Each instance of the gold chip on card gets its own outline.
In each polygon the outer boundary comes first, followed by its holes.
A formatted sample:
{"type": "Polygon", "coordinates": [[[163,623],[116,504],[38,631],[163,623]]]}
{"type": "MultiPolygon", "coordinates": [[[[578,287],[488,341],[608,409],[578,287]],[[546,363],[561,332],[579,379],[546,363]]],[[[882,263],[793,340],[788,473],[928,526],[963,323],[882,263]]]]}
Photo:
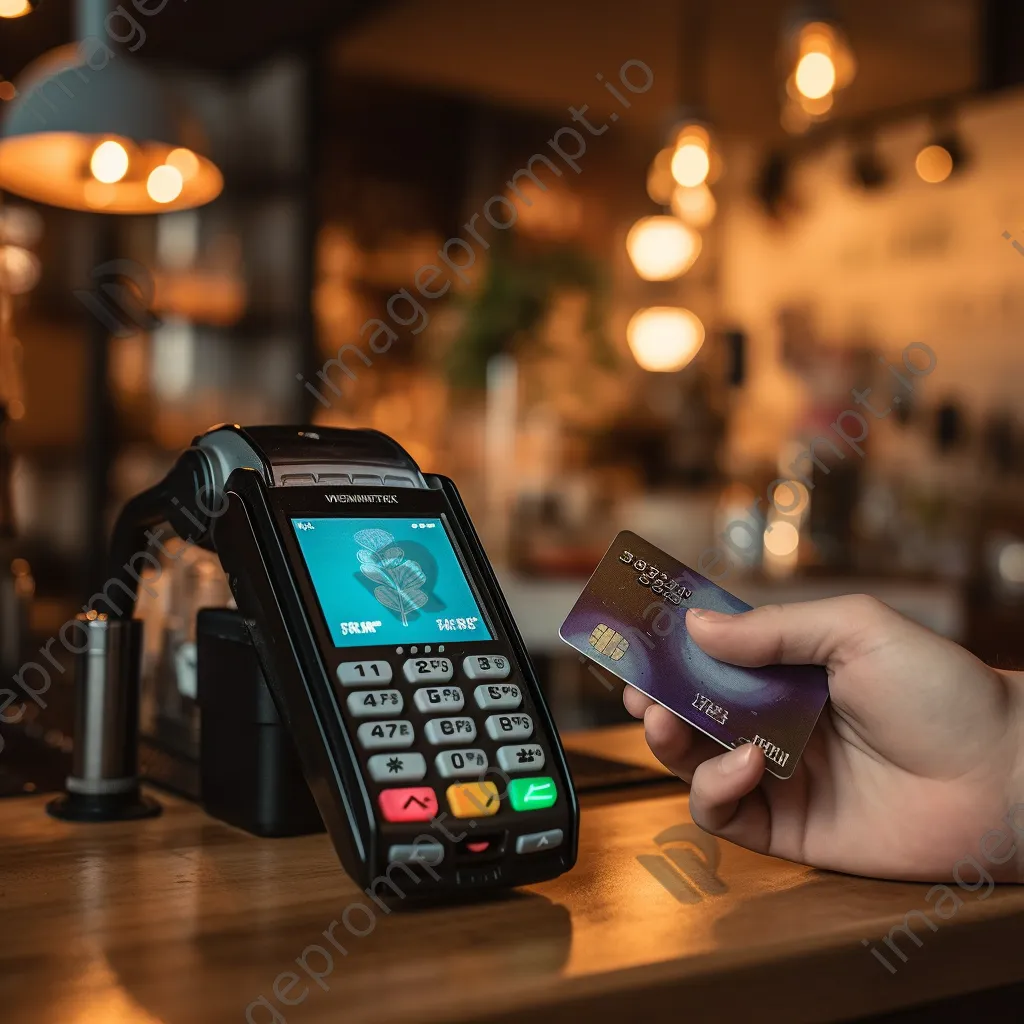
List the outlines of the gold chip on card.
{"type": "Polygon", "coordinates": [[[614,630],[606,624],[602,623],[595,627],[589,638],[589,644],[599,652],[605,655],[614,661],[621,659],[629,647],[629,643],[622,634],[614,630]]]}

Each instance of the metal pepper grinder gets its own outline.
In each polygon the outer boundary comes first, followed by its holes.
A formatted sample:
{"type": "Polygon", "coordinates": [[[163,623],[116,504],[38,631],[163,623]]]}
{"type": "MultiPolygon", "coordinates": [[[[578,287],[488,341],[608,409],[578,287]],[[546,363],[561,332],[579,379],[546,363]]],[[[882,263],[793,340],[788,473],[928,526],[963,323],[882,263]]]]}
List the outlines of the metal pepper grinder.
{"type": "Polygon", "coordinates": [[[76,709],[72,771],[66,781],[66,793],[47,804],[48,813],[63,820],[92,822],[140,819],[160,814],[161,805],[141,793],[138,775],[138,728],[142,622],[136,619],[115,619],[90,611],[75,618],[86,638],[75,658],[76,709]]]}

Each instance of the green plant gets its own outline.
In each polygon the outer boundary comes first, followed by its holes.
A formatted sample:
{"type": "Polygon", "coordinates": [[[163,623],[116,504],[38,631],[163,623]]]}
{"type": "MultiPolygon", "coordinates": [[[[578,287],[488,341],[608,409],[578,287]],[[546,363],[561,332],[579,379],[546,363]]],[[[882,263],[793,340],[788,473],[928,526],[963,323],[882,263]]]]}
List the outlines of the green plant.
{"type": "Polygon", "coordinates": [[[447,355],[446,368],[451,382],[455,387],[478,388],[484,386],[487,364],[494,356],[510,351],[524,339],[531,338],[546,315],[555,296],[567,290],[580,290],[588,296],[583,328],[590,342],[594,361],[604,365],[613,364],[613,353],[605,333],[605,306],[607,291],[602,267],[596,259],[576,246],[547,247],[537,251],[526,251],[509,239],[501,238],[493,244],[487,274],[479,289],[466,301],[464,325],[447,355]]]}

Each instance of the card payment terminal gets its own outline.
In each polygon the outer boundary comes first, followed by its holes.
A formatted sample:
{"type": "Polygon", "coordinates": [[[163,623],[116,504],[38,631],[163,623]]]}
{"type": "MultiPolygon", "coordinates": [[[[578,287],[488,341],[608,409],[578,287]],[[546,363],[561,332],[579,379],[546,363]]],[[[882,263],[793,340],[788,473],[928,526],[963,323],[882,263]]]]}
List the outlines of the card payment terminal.
{"type": "Polygon", "coordinates": [[[556,876],[573,866],[577,850],[578,807],[564,753],[517,628],[455,486],[448,478],[422,474],[407,452],[376,431],[222,426],[199,436],[161,484],[128,502],[114,531],[113,578],[137,588],[139,555],[156,542],[155,523],[169,523],[181,538],[217,552],[282,718],[295,743],[307,781],[345,869],[364,887],[392,879],[407,896],[524,885],[556,876]]]}

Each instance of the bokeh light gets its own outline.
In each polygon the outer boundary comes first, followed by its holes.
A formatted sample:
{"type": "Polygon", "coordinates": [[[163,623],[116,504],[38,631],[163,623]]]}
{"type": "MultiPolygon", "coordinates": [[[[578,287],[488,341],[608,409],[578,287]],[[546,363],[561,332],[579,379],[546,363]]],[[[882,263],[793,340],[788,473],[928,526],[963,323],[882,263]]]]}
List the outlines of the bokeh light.
{"type": "Polygon", "coordinates": [[[99,144],[92,153],[90,164],[90,170],[94,178],[98,181],[105,184],[113,184],[122,180],[125,176],[129,167],[129,158],[126,148],[120,143],[113,140],[108,140],[99,144]]]}
{"type": "Polygon", "coordinates": [[[836,70],[833,60],[828,54],[821,52],[808,52],[801,57],[795,70],[794,80],[796,87],[802,96],[812,100],[820,100],[834,90],[836,82],[836,70]]]}
{"type": "Polygon", "coordinates": [[[175,167],[163,164],[153,170],[147,180],[147,193],[154,202],[164,204],[172,202],[181,194],[184,186],[184,181],[181,171],[175,167]]]}
{"type": "Polygon", "coordinates": [[[936,143],[923,148],[918,154],[915,161],[915,168],[920,178],[927,183],[939,183],[947,179],[953,171],[954,163],[952,156],[946,148],[936,143]]]}
{"type": "Polygon", "coordinates": [[[649,281],[662,281],[678,277],[692,266],[701,251],[701,239],[699,234],[673,216],[651,216],[637,221],[627,235],[626,245],[629,256],[639,276],[649,281]]]}
{"type": "Polygon", "coordinates": [[[178,148],[171,151],[164,160],[167,165],[178,170],[185,182],[189,181],[199,173],[200,165],[198,158],[194,152],[186,148],[178,148]]]}
{"type": "Polygon", "coordinates": [[[672,192],[670,203],[673,213],[686,224],[697,229],[703,229],[711,223],[717,211],[717,204],[711,189],[705,183],[694,187],[676,186],[672,192]]]}
{"type": "Polygon", "coordinates": [[[780,520],[773,523],[764,533],[764,547],[769,553],[778,557],[783,557],[793,554],[799,546],[799,531],[793,523],[784,520],[780,520]]]}
{"type": "Polygon", "coordinates": [[[707,147],[697,138],[689,137],[684,139],[673,154],[671,164],[672,175],[678,184],[687,187],[695,187],[701,184],[707,179],[710,168],[710,156],[707,147]]]}
{"type": "Polygon", "coordinates": [[[695,356],[703,343],[705,335],[704,326],[696,315],[689,310],[676,307],[651,307],[638,311],[631,319],[627,327],[627,340],[634,357],[641,368],[654,372],[673,372],[684,368],[695,356]]]}
{"type": "Polygon", "coordinates": [[[27,0],[0,0],[0,18],[7,18],[11,19],[20,17],[28,14],[32,9],[32,4],[27,0]]]}

